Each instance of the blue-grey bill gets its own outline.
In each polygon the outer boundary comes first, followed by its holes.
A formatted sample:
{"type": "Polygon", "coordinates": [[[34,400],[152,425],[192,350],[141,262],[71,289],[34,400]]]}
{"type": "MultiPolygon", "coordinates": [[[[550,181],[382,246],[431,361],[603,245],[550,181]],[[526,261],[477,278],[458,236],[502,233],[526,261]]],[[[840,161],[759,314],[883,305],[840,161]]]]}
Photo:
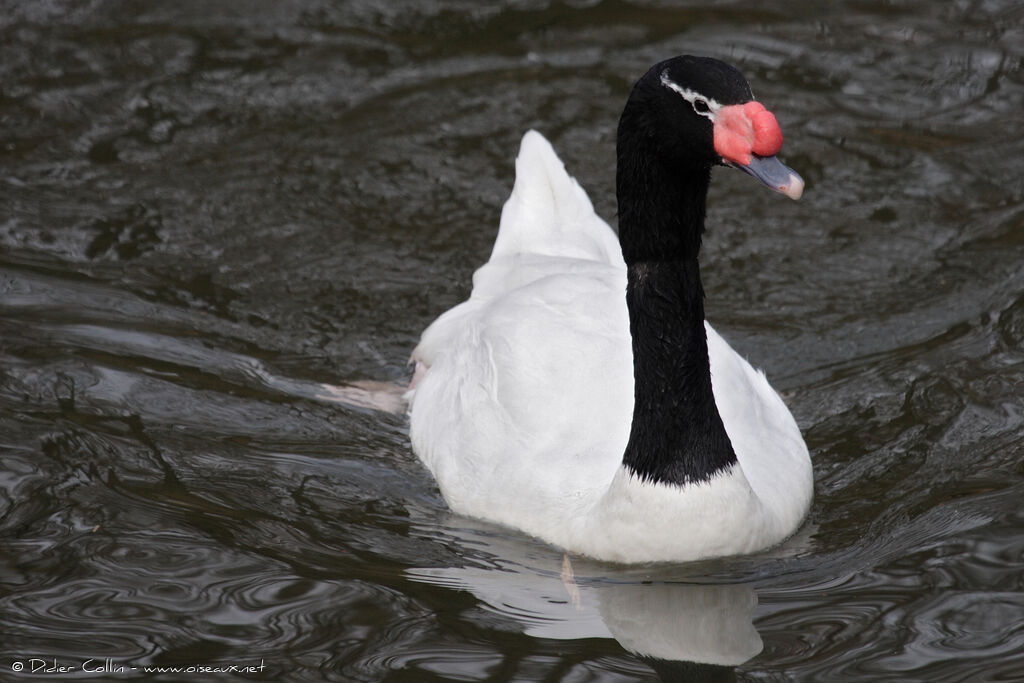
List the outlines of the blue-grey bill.
{"type": "Polygon", "coordinates": [[[751,162],[747,166],[734,162],[727,162],[727,165],[741,170],[753,176],[766,186],[795,200],[801,197],[804,187],[804,182],[800,175],[779,161],[776,156],[763,157],[756,155],[751,155],[751,162]]]}

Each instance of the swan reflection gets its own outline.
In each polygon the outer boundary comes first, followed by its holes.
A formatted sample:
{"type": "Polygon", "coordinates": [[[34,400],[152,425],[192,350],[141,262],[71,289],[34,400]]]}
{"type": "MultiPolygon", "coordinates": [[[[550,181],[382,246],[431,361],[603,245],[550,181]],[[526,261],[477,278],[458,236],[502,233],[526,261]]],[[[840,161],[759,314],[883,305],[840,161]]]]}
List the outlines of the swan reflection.
{"type": "Polygon", "coordinates": [[[751,585],[698,583],[679,574],[680,568],[617,569],[582,559],[562,558],[552,549],[532,547],[525,554],[523,544],[507,539],[472,535],[470,558],[481,558],[481,543],[489,556],[485,566],[406,569],[407,576],[416,581],[473,593],[485,609],[512,618],[526,634],[538,638],[568,640],[611,637],[628,651],[642,658],[661,675],[678,675],[681,669],[673,663],[691,663],[683,669],[689,675],[703,669],[730,669],[751,659],[762,650],[762,641],[752,622],[758,598],[751,585]]]}

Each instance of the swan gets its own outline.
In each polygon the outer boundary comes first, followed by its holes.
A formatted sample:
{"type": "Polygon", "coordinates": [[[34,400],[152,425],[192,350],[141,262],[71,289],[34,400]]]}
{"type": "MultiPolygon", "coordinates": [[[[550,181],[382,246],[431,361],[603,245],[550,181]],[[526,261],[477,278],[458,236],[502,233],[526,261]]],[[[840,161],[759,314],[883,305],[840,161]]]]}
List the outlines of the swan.
{"type": "Polygon", "coordinates": [[[655,64],[634,86],[619,121],[617,136],[618,237],[596,213],[586,193],[567,172],[549,142],[537,131],[525,133],[515,164],[516,176],[489,260],[474,273],[470,298],[439,316],[424,332],[411,357],[416,367],[407,394],[412,449],[433,475],[448,506],[457,513],[515,528],[571,553],[619,563],[678,562],[758,551],[781,542],[798,528],[812,503],[813,479],[809,453],[794,418],[770,384],[705,321],[698,257],[712,166],[740,168],[774,190],[798,200],[804,181],[775,157],[783,141],[777,119],[754,99],[748,83],[734,67],[710,58],[683,55],[655,64]]]}

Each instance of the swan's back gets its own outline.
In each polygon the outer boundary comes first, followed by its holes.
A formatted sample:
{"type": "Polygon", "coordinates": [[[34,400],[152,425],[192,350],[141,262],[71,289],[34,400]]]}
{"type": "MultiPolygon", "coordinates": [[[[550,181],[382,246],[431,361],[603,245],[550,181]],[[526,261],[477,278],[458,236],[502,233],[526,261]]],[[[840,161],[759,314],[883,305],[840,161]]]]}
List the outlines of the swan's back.
{"type": "Polygon", "coordinates": [[[613,478],[628,437],[632,403],[632,361],[624,296],[626,277],[617,239],[610,227],[596,214],[585,192],[567,173],[548,141],[532,130],[525,135],[517,158],[515,187],[503,209],[499,233],[490,260],[474,274],[471,298],[442,315],[425,331],[412,359],[428,368],[409,394],[413,448],[432,471],[453,510],[523,528],[541,536],[540,526],[562,523],[560,517],[592,504],[613,478]],[[566,491],[580,492],[567,500],[566,491]]]}
{"type": "Polygon", "coordinates": [[[491,255],[491,262],[517,254],[528,254],[595,261],[624,267],[619,242],[611,228],[596,214],[586,193],[568,173],[549,142],[540,133],[530,130],[523,136],[516,162],[516,179],[511,195],[503,207],[499,231],[491,255]]]}

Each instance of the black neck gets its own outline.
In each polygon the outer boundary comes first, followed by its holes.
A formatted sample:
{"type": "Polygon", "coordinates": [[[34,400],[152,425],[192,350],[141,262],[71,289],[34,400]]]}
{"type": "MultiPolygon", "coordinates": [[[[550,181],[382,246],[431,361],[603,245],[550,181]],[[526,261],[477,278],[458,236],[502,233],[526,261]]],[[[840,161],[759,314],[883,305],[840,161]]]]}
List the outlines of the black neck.
{"type": "Polygon", "coordinates": [[[620,240],[628,270],[626,295],[633,349],[635,401],[630,437],[622,463],[647,481],[681,484],[704,481],[737,461],[717,408],[712,389],[704,320],[703,291],[697,258],[701,240],[710,167],[669,168],[652,149],[643,149],[642,141],[626,139],[620,128],[618,168],[619,226],[620,240]]]}

